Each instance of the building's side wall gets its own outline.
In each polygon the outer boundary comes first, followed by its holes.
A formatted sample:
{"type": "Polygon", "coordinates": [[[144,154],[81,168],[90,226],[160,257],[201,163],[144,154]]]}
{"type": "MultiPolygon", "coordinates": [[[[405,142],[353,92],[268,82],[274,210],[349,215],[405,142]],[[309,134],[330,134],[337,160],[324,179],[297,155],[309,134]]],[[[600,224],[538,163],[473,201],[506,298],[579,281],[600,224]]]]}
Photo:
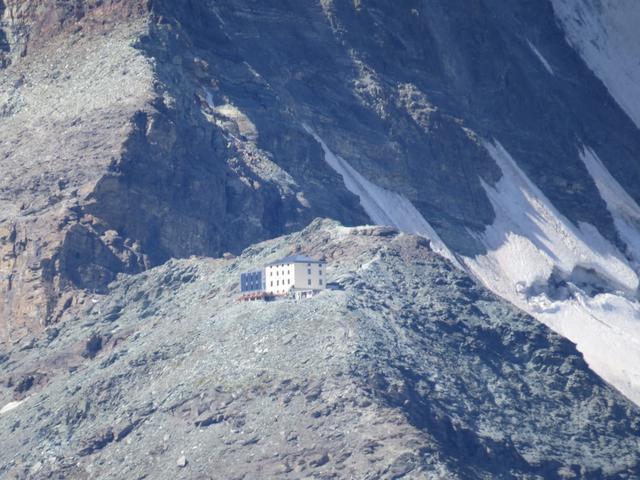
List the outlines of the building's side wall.
{"type": "Polygon", "coordinates": [[[274,266],[266,266],[265,269],[265,291],[269,293],[275,293],[276,283],[275,273],[276,271],[274,266]]]}
{"type": "Polygon", "coordinates": [[[296,263],[294,268],[295,274],[294,284],[296,289],[312,289],[316,290],[325,288],[326,280],[325,263],[296,263]]]}

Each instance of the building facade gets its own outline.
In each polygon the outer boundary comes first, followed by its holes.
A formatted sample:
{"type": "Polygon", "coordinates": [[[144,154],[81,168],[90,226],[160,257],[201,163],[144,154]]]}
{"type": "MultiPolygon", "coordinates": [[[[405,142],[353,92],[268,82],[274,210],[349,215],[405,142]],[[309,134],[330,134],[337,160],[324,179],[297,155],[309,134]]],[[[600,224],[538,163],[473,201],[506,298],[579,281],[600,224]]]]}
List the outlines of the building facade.
{"type": "Polygon", "coordinates": [[[264,270],[264,290],[268,293],[276,295],[287,295],[293,290],[317,291],[325,289],[326,283],[326,263],[322,261],[317,260],[301,255],[294,255],[271,263],[266,266],[264,270]]]}

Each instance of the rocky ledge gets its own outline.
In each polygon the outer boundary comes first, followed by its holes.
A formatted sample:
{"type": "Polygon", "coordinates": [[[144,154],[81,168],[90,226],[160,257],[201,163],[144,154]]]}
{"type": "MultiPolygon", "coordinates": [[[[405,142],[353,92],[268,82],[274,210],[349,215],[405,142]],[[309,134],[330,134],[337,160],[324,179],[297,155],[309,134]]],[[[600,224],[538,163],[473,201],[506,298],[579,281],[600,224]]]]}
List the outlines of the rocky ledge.
{"type": "Polygon", "coordinates": [[[639,478],[640,411],[590,371],[575,346],[491,294],[433,252],[426,240],[381,227],[347,228],[331,221],[316,221],[304,231],[255,245],[236,258],[175,260],[135,276],[120,275],[108,295],[89,298],[77,316],[0,357],[0,439],[0,477],[9,478],[163,478],[184,474],[184,478],[402,478],[639,478]],[[298,250],[328,259],[330,279],[344,287],[304,301],[237,303],[238,272],[298,250]]]}

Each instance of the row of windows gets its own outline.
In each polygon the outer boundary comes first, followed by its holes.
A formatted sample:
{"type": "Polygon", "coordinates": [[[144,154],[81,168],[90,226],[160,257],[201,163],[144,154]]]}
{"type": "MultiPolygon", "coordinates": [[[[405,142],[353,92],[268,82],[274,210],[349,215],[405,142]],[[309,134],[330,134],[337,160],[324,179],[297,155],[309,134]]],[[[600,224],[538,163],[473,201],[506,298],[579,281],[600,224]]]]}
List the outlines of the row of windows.
{"type": "MultiPolygon", "coordinates": [[[[321,279],[319,279],[319,285],[323,285],[323,280],[321,279]]],[[[276,280],[276,286],[280,286],[280,281],[278,280],[276,280]]],[[[291,280],[289,278],[287,281],[287,285],[289,285],[291,284],[291,280]]],[[[308,279],[308,285],[310,286],[312,283],[311,279],[308,279]]],[[[270,284],[271,287],[275,286],[274,285],[274,281],[271,281],[270,284]]],[[[285,285],[284,279],[282,282],[283,285],[285,285]]]]}
{"type": "MultiPolygon", "coordinates": [[[[318,263],[318,269],[320,276],[322,273],[322,265],[318,263]]],[[[279,270],[277,266],[275,270],[276,277],[280,275],[281,270],[279,270]]],[[[308,268],[308,274],[311,274],[311,264],[307,264],[308,268]]],[[[291,274],[291,272],[290,268],[287,268],[286,274],[289,275],[291,274]]],[[[274,272],[273,268],[268,275],[273,276],[274,272]]],[[[282,271],[282,275],[284,275],[285,273],[283,269],[282,271]]]]}
{"type": "MultiPolygon", "coordinates": [[[[276,271],[276,276],[277,276],[281,273],[278,271],[276,271]]],[[[290,270],[289,269],[286,273],[288,274],[286,275],[290,275],[290,270]]],[[[273,271],[271,271],[270,274],[270,276],[273,276],[273,271]]],[[[284,271],[282,273],[284,276],[284,271]]]]}
{"type": "MultiPolygon", "coordinates": [[[[308,275],[311,275],[312,273],[311,269],[307,269],[308,275]]],[[[318,272],[319,276],[322,276],[322,270],[319,270],[318,272]]],[[[280,272],[276,271],[276,276],[280,276],[280,272]]],[[[287,270],[286,274],[290,276],[291,272],[287,270]]],[[[274,271],[270,272],[270,277],[273,277],[273,272],[274,271]]],[[[283,276],[286,272],[282,272],[283,276]]]]}
{"type": "Polygon", "coordinates": [[[256,275],[252,274],[242,274],[240,279],[252,281],[255,280],[259,280],[261,277],[260,273],[256,275]]]}

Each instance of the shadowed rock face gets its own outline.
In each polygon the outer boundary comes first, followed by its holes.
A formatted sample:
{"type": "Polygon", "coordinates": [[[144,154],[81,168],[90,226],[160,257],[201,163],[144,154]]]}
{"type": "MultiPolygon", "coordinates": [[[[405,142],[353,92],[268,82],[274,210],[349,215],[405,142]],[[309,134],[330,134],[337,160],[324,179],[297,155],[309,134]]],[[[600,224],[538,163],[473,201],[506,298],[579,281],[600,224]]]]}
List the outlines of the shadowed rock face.
{"type": "MultiPolygon", "coordinates": [[[[10,53],[10,48],[6,34],[4,30],[0,29],[0,68],[6,67],[7,60],[7,55],[9,51],[10,53]]],[[[4,16],[5,7],[4,3],[0,0],[0,19],[4,16]]]]}
{"type": "Polygon", "coordinates": [[[640,199],[640,168],[632,155],[640,150],[640,134],[564,39],[548,2],[450,1],[411,1],[399,6],[389,2],[305,1],[83,1],[64,3],[5,1],[0,41],[4,64],[1,87],[0,122],[4,137],[0,149],[0,287],[2,294],[0,338],[15,339],[60,318],[63,311],[75,308],[86,291],[103,291],[118,272],[136,273],[172,258],[237,252],[256,241],[296,230],[317,216],[333,217],[348,225],[368,223],[369,219],[335,172],[325,164],[320,146],[301,126],[310,125],[329,147],[374,183],[407,196],[453,250],[470,256],[483,250],[473,237],[495,218],[481,181],[493,184],[501,174],[479,141],[497,139],[513,154],[524,171],[571,221],[593,223],[605,237],[619,243],[611,218],[578,155],[579,144],[590,144],[634,199],[640,199]],[[553,67],[553,76],[529,46],[535,45],[553,67]]]}
{"type": "Polygon", "coordinates": [[[1,358],[0,409],[13,401],[24,401],[0,414],[2,445],[0,475],[7,478],[205,478],[213,473],[220,478],[360,478],[534,479],[555,478],[632,479],[640,473],[638,450],[640,411],[590,371],[573,344],[494,296],[430,250],[426,240],[378,227],[345,228],[333,222],[317,220],[302,232],[251,246],[238,259],[193,259],[172,261],[143,273],[117,279],[109,296],[96,296],[72,319],[1,358]],[[236,303],[238,273],[292,253],[297,246],[328,261],[327,279],[339,283],[343,290],[325,292],[306,301],[236,303]]]}
{"type": "MultiPolygon", "coordinates": [[[[2,107],[3,153],[1,192],[2,213],[0,232],[2,306],[2,339],[15,339],[58,319],[63,311],[74,306],[86,291],[103,292],[118,272],[134,273],[172,258],[196,254],[218,256],[227,250],[236,252],[258,239],[272,237],[308,223],[315,214],[334,215],[351,224],[366,222],[366,216],[334,175],[336,195],[327,198],[325,188],[332,186],[321,178],[308,188],[323,195],[320,208],[310,204],[296,180],[274,162],[271,155],[245,139],[233,141],[234,119],[218,114],[207,103],[202,84],[213,80],[207,72],[207,62],[189,53],[189,45],[175,39],[176,30],[157,17],[158,25],[150,27],[143,6],[127,2],[77,3],[78,7],[34,3],[8,4],[4,16],[10,38],[9,63],[3,76],[3,91],[8,94],[2,107]]],[[[300,155],[315,159],[310,163],[323,164],[321,150],[311,138],[298,133],[306,145],[300,155]]]]}

